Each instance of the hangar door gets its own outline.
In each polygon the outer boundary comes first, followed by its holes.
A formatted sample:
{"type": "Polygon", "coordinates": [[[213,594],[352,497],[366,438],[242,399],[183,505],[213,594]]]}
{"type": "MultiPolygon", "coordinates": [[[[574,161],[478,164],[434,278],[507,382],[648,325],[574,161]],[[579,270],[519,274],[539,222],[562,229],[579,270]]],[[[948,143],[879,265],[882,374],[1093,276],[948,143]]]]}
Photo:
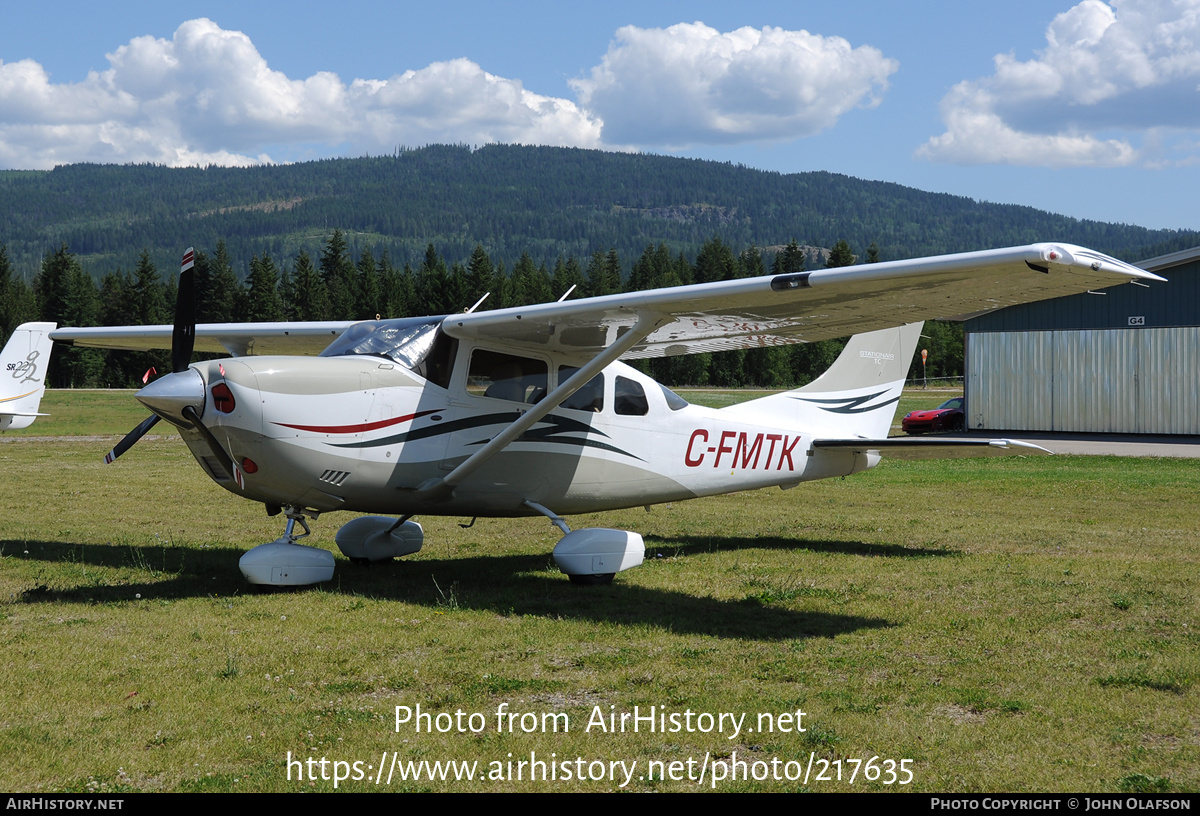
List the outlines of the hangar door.
{"type": "Polygon", "coordinates": [[[1200,434],[1200,327],[1023,332],[981,332],[968,334],[966,352],[966,402],[968,427],[975,429],[1180,434],[1200,434]]]}

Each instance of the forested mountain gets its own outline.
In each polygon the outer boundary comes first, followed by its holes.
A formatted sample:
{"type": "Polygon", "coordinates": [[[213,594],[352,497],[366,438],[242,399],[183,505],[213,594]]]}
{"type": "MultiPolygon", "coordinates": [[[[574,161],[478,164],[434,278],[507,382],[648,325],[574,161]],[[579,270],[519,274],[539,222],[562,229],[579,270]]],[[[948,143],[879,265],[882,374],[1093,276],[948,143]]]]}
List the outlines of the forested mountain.
{"type": "MultiPolygon", "coordinates": [[[[575,286],[573,298],[692,283],[1052,240],[1083,244],[1131,261],[1196,245],[1200,234],[1084,221],[1022,207],[999,205],[825,173],[784,175],[713,162],[573,149],[492,145],[479,150],[437,145],[390,156],[254,168],[168,168],[153,166],[74,165],[45,172],[0,171],[0,343],[19,322],[38,319],[76,326],[170,323],[178,259],[184,247],[195,246],[198,321],[361,319],[461,311],[489,291],[484,309],[554,300],[575,286]]],[[[668,384],[789,386],[806,382],[831,363],[841,344],[830,341],[801,346],[653,360],[642,365],[668,384]]],[[[54,386],[133,385],[149,365],[166,363],[139,355],[64,348],[56,352],[48,377],[54,386]]],[[[929,324],[930,377],[962,372],[961,325],[929,324]]]]}
{"type": "Polygon", "coordinates": [[[828,248],[843,238],[859,253],[875,241],[884,260],[1052,240],[1080,243],[1131,260],[1200,244],[1200,234],[1078,220],[1025,207],[980,203],[965,198],[820,172],[783,175],[729,164],[660,156],[546,147],[491,145],[475,150],[462,146],[430,146],[389,156],[246,168],[168,168],[159,166],[69,165],[46,171],[0,171],[0,233],[16,275],[29,281],[47,252],[66,244],[96,280],[117,269],[133,270],[144,249],[158,266],[169,269],[185,246],[212,247],[223,238],[243,278],[253,254],[290,258],[305,250],[314,257],[334,227],[344,230],[351,253],[369,245],[377,256],[386,249],[395,264],[420,263],[430,242],[450,262],[466,262],[477,244],[511,267],[524,251],[538,264],[552,265],[559,255],[583,258],[614,248],[628,265],[648,244],[663,243],[692,257],[714,235],[733,247],[777,247],[792,241],[828,248]]]}

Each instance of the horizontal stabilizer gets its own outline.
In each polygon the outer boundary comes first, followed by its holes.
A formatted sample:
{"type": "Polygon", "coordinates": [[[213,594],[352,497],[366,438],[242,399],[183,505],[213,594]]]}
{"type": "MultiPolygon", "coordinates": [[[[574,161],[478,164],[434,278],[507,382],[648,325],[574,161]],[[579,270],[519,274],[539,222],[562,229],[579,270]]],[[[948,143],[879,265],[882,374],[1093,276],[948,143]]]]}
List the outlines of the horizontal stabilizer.
{"type": "Polygon", "coordinates": [[[1018,454],[1050,454],[1054,452],[1033,443],[1009,439],[911,439],[902,437],[879,439],[818,439],[813,442],[813,448],[852,450],[858,452],[874,451],[891,458],[914,459],[961,458],[1018,454]]]}

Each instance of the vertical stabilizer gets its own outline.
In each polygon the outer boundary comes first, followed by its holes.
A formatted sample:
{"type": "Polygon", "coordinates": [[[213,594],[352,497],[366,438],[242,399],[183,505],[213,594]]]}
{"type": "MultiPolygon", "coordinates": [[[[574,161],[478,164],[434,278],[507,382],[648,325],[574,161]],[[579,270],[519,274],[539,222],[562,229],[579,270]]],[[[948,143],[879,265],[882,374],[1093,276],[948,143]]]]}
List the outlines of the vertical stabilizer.
{"type": "Polygon", "coordinates": [[[732,406],[723,411],[757,422],[799,429],[816,435],[839,437],[883,438],[887,436],[918,341],[923,323],[912,324],[853,336],[830,368],[816,380],[798,389],[732,406]]]}
{"type": "Polygon", "coordinates": [[[51,355],[52,343],[49,334],[57,325],[53,323],[25,323],[18,327],[12,334],[0,355],[0,430],[25,428],[31,424],[37,416],[43,416],[37,412],[46,387],[45,376],[51,355]]]}

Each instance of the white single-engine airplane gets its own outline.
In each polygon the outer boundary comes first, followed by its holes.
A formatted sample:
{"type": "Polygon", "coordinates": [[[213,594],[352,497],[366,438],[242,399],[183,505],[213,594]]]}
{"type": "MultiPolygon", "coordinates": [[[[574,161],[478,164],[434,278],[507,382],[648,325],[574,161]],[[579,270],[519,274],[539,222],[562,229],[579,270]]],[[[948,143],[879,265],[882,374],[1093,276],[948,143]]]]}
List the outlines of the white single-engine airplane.
{"type": "Polygon", "coordinates": [[[851,474],[877,465],[882,453],[913,457],[1047,452],[1033,445],[1007,440],[890,439],[886,438],[924,319],[955,317],[1126,282],[1164,279],[1091,250],[1061,243],[803,272],[445,316],[353,322],[194,325],[190,249],[184,259],[173,326],[56,329],[51,338],[76,345],[126,349],[172,348],[173,370],[135,395],[154,413],[109,452],[112,462],[162,417],[176,426],[202,469],[222,487],[287,517],[285,535],[244,554],[240,569],[253,584],[301,585],[329,580],[335,567],[332,552],[296,543],[309,531],[306,519],[335,509],[395,514],[356,518],[340,528],[335,542],[351,560],[380,561],[420,550],[424,532],[413,515],[546,516],[565,533],[553,551],[557,564],[576,583],[601,583],[642,562],[644,547],[639,533],[609,529],[569,530],[561,515],[639,506],[851,474]],[[804,387],[718,410],[696,407],[619,360],[806,342],[855,334],[828,372],[804,387]],[[193,350],[229,353],[231,358],[191,364],[193,350]]]}

